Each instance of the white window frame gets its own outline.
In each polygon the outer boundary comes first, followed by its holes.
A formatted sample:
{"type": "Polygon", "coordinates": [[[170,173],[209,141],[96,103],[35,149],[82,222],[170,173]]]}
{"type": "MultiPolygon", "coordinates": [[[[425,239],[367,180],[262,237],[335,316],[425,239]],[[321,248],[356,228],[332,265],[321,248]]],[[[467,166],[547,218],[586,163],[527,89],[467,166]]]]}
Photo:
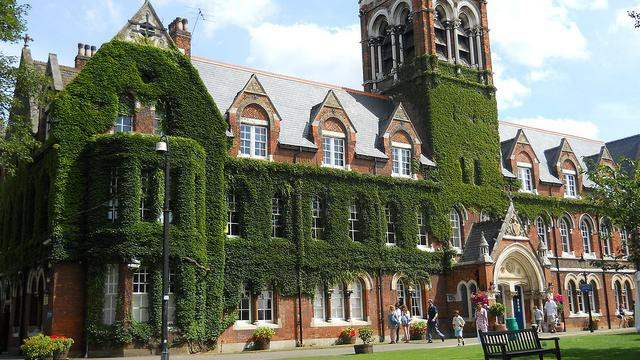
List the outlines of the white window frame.
{"type": "Polygon", "coordinates": [[[154,119],[153,124],[154,130],[153,128],[154,135],[162,136],[164,133],[163,129],[163,124],[165,119],[165,115],[164,112],[155,107],[154,112],[154,119]]]}
{"type": "Polygon", "coordinates": [[[603,248],[603,256],[611,256],[612,254],[611,239],[611,235],[612,233],[611,228],[608,224],[604,223],[603,223],[600,228],[600,236],[602,240],[603,248]]]}
{"type": "Polygon", "coordinates": [[[316,321],[326,321],[325,294],[323,286],[317,286],[315,292],[313,302],[313,319],[316,321]]]}
{"type": "Polygon", "coordinates": [[[252,120],[254,121],[243,120],[240,125],[240,137],[239,156],[243,157],[259,159],[267,159],[269,154],[269,135],[268,124],[266,121],[252,120]],[[264,136],[264,139],[259,137],[264,136]],[[263,148],[258,145],[263,145],[263,148]]]}
{"type": "Polygon", "coordinates": [[[411,295],[411,307],[410,312],[413,318],[423,318],[424,314],[423,312],[422,297],[422,287],[420,283],[416,283],[414,291],[411,295]]]}
{"type": "Polygon", "coordinates": [[[137,322],[145,323],[149,321],[149,294],[148,289],[149,285],[149,273],[147,267],[140,267],[134,272],[133,277],[132,302],[132,319],[137,322]]]}
{"type": "Polygon", "coordinates": [[[408,178],[412,177],[411,164],[412,159],[411,152],[412,147],[409,144],[397,143],[394,142],[392,146],[392,176],[399,177],[404,177],[408,178]]]}
{"type": "Polygon", "coordinates": [[[325,131],[323,134],[323,167],[329,167],[343,169],[346,167],[346,143],[344,135],[338,133],[334,133],[325,131]],[[327,133],[331,133],[330,137],[327,133]],[[341,137],[336,135],[343,135],[341,137]]]}
{"type": "Polygon", "coordinates": [[[575,171],[563,170],[563,174],[565,189],[565,197],[568,198],[577,198],[577,177],[575,171]]]}
{"type": "Polygon", "coordinates": [[[274,323],[274,293],[272,289],[267,287],[263,289],[256,300],[257,308],[257,323],[263,323],[270,324],[274,323]]]}
{"type": "Polygon", "coordinates": [[[626,229],[622,228],[621,227],[619,232],[620,234],[621,246],[621,250],[622,250],[625,257],[630,255],[629,254],[628,235],[628,233],[626,229]]]}
{"type": "Polygon", "coordinates": [[[522,164],[518,164],[518,177],[521,183],[520,192],[529,193],[533,193],[534,191],[532,171],[532,168],[530,164],[526,164],[530,166],[523,166],[522,164]]]}
{"type": "Polygon", "coordinates": [[[357,241],[359,240],[358,235],[359,237],[359,227],[358,208],[356,203],[351,203],[350,206],[349,224],[350,226],[349,232],[350,238],[353,241],[357,241]]]}
{"type": "Polygon", "coordinates": [[[396,292],[397,298],[396,302],[402,305],[406,305],[406,287],[404,281],[401,279],[397,281],[396,288],[396,292]]]}
{"type": "Polygon", "coordinates": [[[313,195],[312,200],[311,208],[312,212],[312,223],[311,234],[313,239],[320,240],[324,239],[324,225],[323,227],[324,217],[322,199],[317,195],[313,195]]]}
{"type": "Polygon", "coordinates": [[[105,325],[114,325],[116,318],[118,294],[119,280],[119,269],[117,264],[108,264],[105,273],[104,291],[103,308],[103,314],[102,323],[105,325]]]}
{"type": "Polygon", "coordinates": [[[252,303],[251,294],[245,283],[240,290],[240,302],[238,308],[238,318],[237,323],[252,324],[252,303]],[[247,318],[243,318],[243,313],[247,314],[247,318]]]}
{"type": "Polygon", "coordinates": [[[134,130],[134,118],[132,115],[124,114],[119,114],[116,118],[113,131],[114,133],[129,132],[133,132],[134,130]],[[128,124],[125,122],[129,122],[128,124]]]}
{"type": "Polygon", "coordinates": [[[418,219],[417,217],[418,225],[418,248],[430,248],[429,239],[428,233],[426,225],[426,217],[423,210],[418,210],[418,219]]]}
{"type": "Polygon", "coordinates": [[[573,280],[569,280],[568,286],[569,300],[569,307],[570,313],[574,314],[578,313],[578,307],[576,303],[577,297],[576,291],[577,291],[575,282],[573,280]]]}
{"type": "Polygon", "coordinates": [[[344,287],[342,283],[338,283],[332,290],[330,299],[331,309],[331,314],[330,321],[345,321],[345,296],[344,287]]]}
{"type": "Polygon", "coordinates": [[[546,222],[541,218],[543,217],[539,217],[536,221],[536,225],[538,238],[539,242],[542,242],[546,245],[548,245],[548,228],[546,222]]]}
{"type": "Polygon", "coordinates": [[[350,314],[351,320],[361,321],[364,320],[363,292],[363,288],[361,280],[355,280],[351,285],[351,294],[349,298],[350,308],[350,314]]]}
{"type": "Polygon", "coordinates": [[[240,226],[238,216],[236,191],[230,190],[227,195],[227,205],[228,209],[227,226],[227,237],[232,238],[236,238],[240,236],[240,226]]]}
{"type": "Polygon", "coordinates": [[[450,214],[450,222],[452,230],[451,245],[458,250],[462,250],[462,226],[461,215],[457,210],[453,209],[450,214]]]}
{"type": "Polygon", "coordinates": [[[391,246],[395,246],[397,242],[396,236],[396,232],[394,219],[394,215],[395,215],[392,211],[392,207],[388,204],[386,204],[384,209],[387,222],[386,233],[386,245],[391,246]]]}
{"type": "Polygon", "coordinates": [[[584,254],[585,256],[592,253],[592,246],[591,227],[587,221],[586,219],[582,219],[580,226],[581,236],[583,243],[583,248],[584,254]]]}
{"type": "Polygon", "coordinates": [[[280,198],[276,196],[272,198],[272,236],[275,237],[283,236],[283,221],[282,202],[280,198]]]}
{"type": "Polygon", "coordinates": [[[559,225],[562,248],[563,253],[571,253],[571,245],[570,228],[568,223],[566,219],[561,217],[559,225]]]}

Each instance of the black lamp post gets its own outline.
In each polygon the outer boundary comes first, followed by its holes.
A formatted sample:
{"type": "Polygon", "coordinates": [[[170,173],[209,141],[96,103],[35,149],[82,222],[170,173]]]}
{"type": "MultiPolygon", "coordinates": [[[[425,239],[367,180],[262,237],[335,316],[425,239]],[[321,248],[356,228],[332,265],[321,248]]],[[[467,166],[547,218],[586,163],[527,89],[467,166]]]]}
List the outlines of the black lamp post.
{"type": "Polygon", "coordinates": [[[165,182],[164,191],[163,222],[163,279],[162,318],[162,333],[161,338],[162,347],[161,360],[169,360],[168,333],[168,316],[169,294],[169,234],[170,212],[169,201],[170,203],[170,179],[169,156],[169,149],[167,135],[162,135],[161,140],[156,143],[156,152],[164,155],[164,178],[165,182]]]}
{"type": "MultiPolygon", "coordinates": [[[[584,291],[581,288],[580,291],[583,292],[583,297],[586,296],[586,305],[588,310],[589,318],[589,328],[590,332],[594,332],[593,326],[592,311],[590,301],[590,296],[589,291],[584,291]]],[[[584,270],[582,274],[584,278],[585,284],[587,287],[588,285],[587,272],[585,266],[584,268],[585,264],[584,253],[580,257],[579,262],[581,266],[584,270]]]]}

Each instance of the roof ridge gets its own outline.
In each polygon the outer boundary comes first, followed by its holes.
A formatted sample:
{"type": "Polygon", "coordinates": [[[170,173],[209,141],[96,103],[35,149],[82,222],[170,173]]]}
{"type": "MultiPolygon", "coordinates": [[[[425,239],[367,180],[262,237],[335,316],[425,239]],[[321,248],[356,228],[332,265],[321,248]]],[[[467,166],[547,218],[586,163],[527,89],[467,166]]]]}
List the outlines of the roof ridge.
{"type": "Polygon", "coordinates": [[[576,135],[548,130],[531,126],[505,121],[500,120],[499,123],[527,129],[534,130],[550,134],[566,137],[570,137],[576,139],[584,140],[604,145],[607,143],[601,140],[592,139],[576,135]]]}
{"type": "Polygon", "coordinates": [[[298,77],[281,74],[239,65],[231,64],[219,61],[196,56],[191,56],[192,60],[200,61],[206,63],[223,66],[228,68],[250,72],[256,74],[264,75],[282,79],[295,81],[311,85],[315,85],[331,89],[337,89],[346,91],[346,92],[359,94],[376,98],[383,100],[389,100],[388,96],[350,88],[342,86],[326,83],[305,79],[298,77]]]}
{"type": "Polygon", "coordinates": [[[636,134],[634,135],[633,135],[618,139],[606,142],[606,144],[610,144],[619,142],[623,141],[636,137],[640,137],[640,134],[636,134]]]}

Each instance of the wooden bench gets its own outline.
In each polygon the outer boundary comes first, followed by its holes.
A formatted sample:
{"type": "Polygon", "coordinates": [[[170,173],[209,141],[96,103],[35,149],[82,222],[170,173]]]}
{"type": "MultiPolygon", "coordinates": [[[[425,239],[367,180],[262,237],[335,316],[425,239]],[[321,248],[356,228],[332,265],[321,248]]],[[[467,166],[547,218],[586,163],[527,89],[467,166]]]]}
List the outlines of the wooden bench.
{"type": "Polygon", "coordinates": [[[561,360],[561,357],[558,337],[548,338],[539,338],[537,330],[529,329],[524,330],[491,332],[480,333],[480,339],[484,354],[486,360],[493,358],[498,358],[506,360],[517,357],[523,357],[537,355],[542,360],[545,354],[555,354],[557,360],[561,360]],[[555,341],[555,348],[550,348],[546,349],[542,347],[541,341],[551,341],[555,341]]]}

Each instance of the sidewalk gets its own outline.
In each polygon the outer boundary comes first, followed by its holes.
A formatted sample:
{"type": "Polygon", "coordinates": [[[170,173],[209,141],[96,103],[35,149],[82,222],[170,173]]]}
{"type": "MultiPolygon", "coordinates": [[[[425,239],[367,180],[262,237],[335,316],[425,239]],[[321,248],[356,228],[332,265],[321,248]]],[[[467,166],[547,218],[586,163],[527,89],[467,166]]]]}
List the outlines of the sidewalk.
{"type": "MultiPolygon", "coordinates": [[[[311,357],[317,357],[354,354],[353,346],[348,345],[346,346],[335,346],[324,348],[298,348],[285,351],[247,352],[232,354],[215,354],[211,353],[192,355],[173,355],[170,359],[189,360],[268,360],[311,357]]],[[[443,342],[434,340],[434,343],[428,344],[424,341],[418,341],[405,344],[378,344],[374,345],[374,352],[384,352],[404,350],[411,350],[436,348],[453,347],[457,346],[457,341],[454,339],[448,339],[443,342]]],[[[572,332],[551,334],[547,333],[542,334],[541,337],[566,336],[592,336],[589,332],[581,331],[579,332],[572,332]]],[[[592,335],[601,335],[625,333],[632,333],[636,330],[632,328],[626,329],[599,330],[592,335]]],[[[466,346],[471,346],[478,345],[478,338],[465,338],[466,346]]],[[[137,357],[133,360],[157,360],[160,356],[146,356],[144,357],[137,357]]],[[[117,359],[112,357],[110,360],[117,359]]]]}

